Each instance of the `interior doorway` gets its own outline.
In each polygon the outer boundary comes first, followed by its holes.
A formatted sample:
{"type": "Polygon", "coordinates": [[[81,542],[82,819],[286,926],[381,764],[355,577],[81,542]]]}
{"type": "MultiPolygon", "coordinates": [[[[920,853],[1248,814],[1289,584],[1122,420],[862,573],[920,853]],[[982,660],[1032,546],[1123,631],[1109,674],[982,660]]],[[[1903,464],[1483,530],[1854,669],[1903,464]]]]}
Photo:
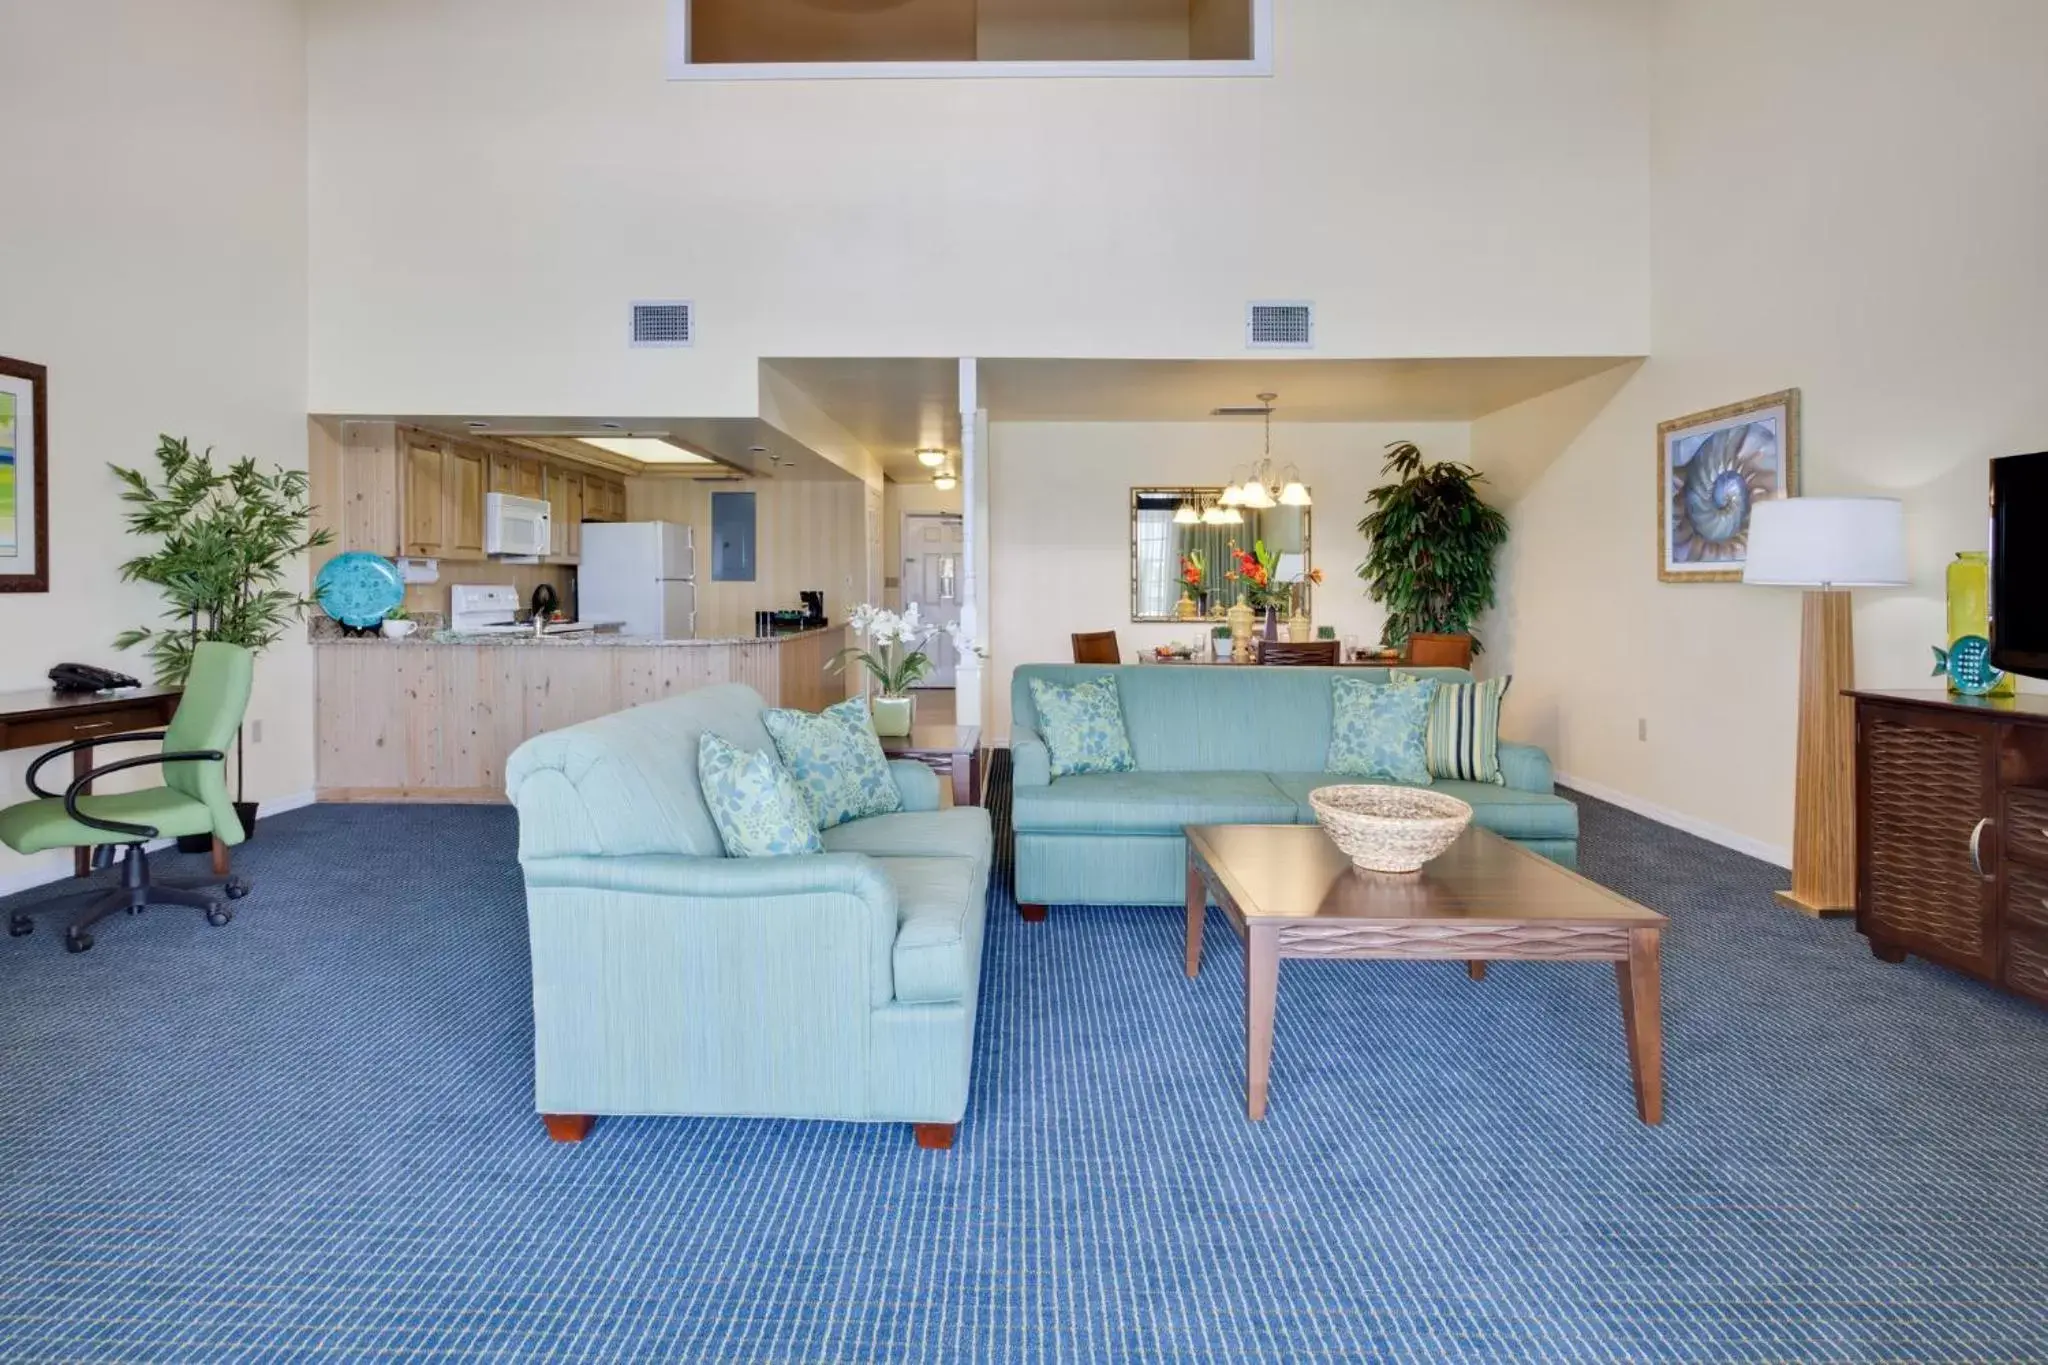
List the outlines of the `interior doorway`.
{"type": "MultiPolygon", "coordinates": [[[[958,513],[905,513],[902,528],[902,597],[905,611],[915,604],[924,622],[937,626],[960,622],[964,542],[963,519],[958,513]]],[[[942,631],[925,646],[935,668],[919,686],[926,688],[954,688],[958,661],[952,638],[942,631]]]]}

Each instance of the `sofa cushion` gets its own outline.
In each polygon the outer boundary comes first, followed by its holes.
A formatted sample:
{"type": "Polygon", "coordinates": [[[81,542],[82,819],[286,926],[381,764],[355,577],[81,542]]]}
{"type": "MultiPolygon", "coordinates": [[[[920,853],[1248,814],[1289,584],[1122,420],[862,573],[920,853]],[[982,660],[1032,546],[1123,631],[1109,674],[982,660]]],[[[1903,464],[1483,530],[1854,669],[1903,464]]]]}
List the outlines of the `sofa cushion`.
{"type": "MultiPolygon", "coordinates": [[[[1499,763],[1499,718],[1502,701],[1512,680],[1510,676],[1499,676],[1471,683],[1439,683],[1430,709],[1426,738],[1428,770],[1433,778],[1506,784],[1499,763]]],[[[1396,682],[1410,679],[1415,676],[1396,670],[1391,675],[1396,682]]]]}
{"type": "Polygon", "coordinates": [[[895,888],[898,904],[898,928],[892,953],[894,997],[898,1003],[938,1003],[965,1000],[973,990],[978,972],[979,937],[970,921],[977,907],[970,905],[976,883],[970,859],[954,857],[890,857],[877,860],[879,868],[895,888]]]}
{"type": "Polygon", "coordinates": [[[871,720],[866,697],[853,697],[815,713],[790,709],[768,709],[761,715],[782,762],[801,789],[819,830],[832,828],[851,820],[896,812],[904,804],[871,720]]]}
{"type": "Polygon", "coordinates": [[[989,813],[980,807],[958,807],[949,809],[897,813],[853,821],[822,832],[821,837],[826,851],[834,853],[863,853],[878,857],[922,857],[945,856],[973,859],[987,858],[993,846],[989,813]]]}
{"type": "Polygon", "coordinates": [[[1070,683],[1033,680],[1031,689],[1044,740],[1049,749],[1052,776],[1124,772],[1136,767],[1125,727],[1116,679],[1099,678],[1070,683]]]}
{"type": "MultiPolygon", "coordinates": [[[[1578,810],[1572,802],[1552,794],[1524,791],[1491,783],[1437,781],[1429,789],[1464,800],[1474,808],[1474,823],[1504,837],[1520,840],[1576,840],[1578,833],[1578,810]]],[[[1284,773],[1272,775],[1273,784],[1296,803],[1298,823],[1315,823],[1314,814],[1307,795],[1318,786],[1357,784],[1358,779],[1339,774],[1326,773],[1284,773]]]]}
{"type": "Polygon", "coordinates": [[[771,752],[748,752],[706,731],[699,739],[699,782],[727,855],[734,857],[770,857],[824,853],[809,806],[797,784],[771,752]]]}
{"type": "Polygon", "coordinates": [[[1369,780],[1388,780],[1422,787],[1431,781],[1426,740],[1432,703],[1440,684],[1436,680],[1412,677],[1380,684],[1340,677],[1332,683],[1333,719],[1326,768],[1369,780]]]}
{"type": "Polygon", "coordinates": [[[1016,789],[1013,794],[1013,823],[1018,831],[1093,833],[1177,834],[1189,824],[1267,824],[1296,822],[1294,801],[1262,774],[1237,772],[1129,773],[1062,776],[1044,787],[1016,789]]]}

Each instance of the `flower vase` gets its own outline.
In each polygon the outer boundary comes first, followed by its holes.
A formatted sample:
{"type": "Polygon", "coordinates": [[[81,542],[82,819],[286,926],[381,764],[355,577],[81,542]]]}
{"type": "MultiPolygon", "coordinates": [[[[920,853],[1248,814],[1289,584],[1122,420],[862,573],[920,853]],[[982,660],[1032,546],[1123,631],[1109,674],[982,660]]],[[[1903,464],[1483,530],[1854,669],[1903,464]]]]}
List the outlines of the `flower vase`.
{"type": "Polygon", "coordinates": [[[1176,614],[1177,619],[1185,621],[1194,619],[1197,613],[1197,608],[1194,599],[1184,592],[1177,603],[1176,614]]]}
{"type": "Polygon", "coordinates": [[[1254,615],[1248,604],[1240,601],[1228,609],[1226,615],[1230,631],[1233,658],[1239,661],[1247,661],[1250,656],[1250,643],[1254,627],[1254,615]]]}
{"type": "Polygon", "coordinates": [[[1277,642],[1280,637],[1277,610],[1274,606],[1269,605],[1264,608],[1262,627],[1262,639],[1267,642],[1277,642]]]}
{"type": "Polygon", "coordinates": [[[915,699],[913,695],[881,696],[872,699],[871,708],[874,731],[879,737],[906,737],[911,734],[914,720],[915,699]]]}
{"type": "Polygon", "coordinates": [[[1298,611],[1287,620],[1287,641],[1295,643],[1306,643],[1313,641],[1313,628],[1311,620],[1304,614],[1298,611]]]}
{"type": "MultiPolygon", "coordinates": [[[[1988,637],[1988,553],[1983,551],[1959,551],[1947,570],[1947,647],[1952,650],[1958,640],[1966,636],[1988,637]]],[[[1991,696],[2013,696],[2017,690],[2015,677],[2008,672],[1990,691],[1991,696]]],[[[1952,677],[1947,683],[1951,693],[1957,690],[1952,677]]]]}

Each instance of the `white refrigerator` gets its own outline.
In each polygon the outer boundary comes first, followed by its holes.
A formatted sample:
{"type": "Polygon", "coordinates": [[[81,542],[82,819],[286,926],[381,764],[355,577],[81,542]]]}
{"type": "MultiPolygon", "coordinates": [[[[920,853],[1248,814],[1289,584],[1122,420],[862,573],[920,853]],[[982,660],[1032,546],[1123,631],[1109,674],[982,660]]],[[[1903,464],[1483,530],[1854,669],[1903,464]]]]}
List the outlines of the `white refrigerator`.
{"type": "Polygon", "coordinates": [[[624,635],[668,639],[695,638],[696,598],[693,531],[689,525],[666,522],[583,523],[578,584],[578,618],[594,624],[620,623],[624,635]]]}

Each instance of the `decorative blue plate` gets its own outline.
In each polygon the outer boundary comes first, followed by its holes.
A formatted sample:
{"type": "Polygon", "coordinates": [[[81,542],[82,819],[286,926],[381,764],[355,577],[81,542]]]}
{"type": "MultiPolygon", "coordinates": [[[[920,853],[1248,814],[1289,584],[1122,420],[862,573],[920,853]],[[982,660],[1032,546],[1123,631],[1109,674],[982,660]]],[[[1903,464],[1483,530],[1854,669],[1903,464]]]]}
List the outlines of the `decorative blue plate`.
{"type": "Polygon", "coordinates": [[[380,555],[359,551],[340,554],[323,566],[315,582],[315,597],[325,614],[351,628],[364,629],[378,625],[386,615],[404,601],[404,582],[395,564],[380,555]]]}

